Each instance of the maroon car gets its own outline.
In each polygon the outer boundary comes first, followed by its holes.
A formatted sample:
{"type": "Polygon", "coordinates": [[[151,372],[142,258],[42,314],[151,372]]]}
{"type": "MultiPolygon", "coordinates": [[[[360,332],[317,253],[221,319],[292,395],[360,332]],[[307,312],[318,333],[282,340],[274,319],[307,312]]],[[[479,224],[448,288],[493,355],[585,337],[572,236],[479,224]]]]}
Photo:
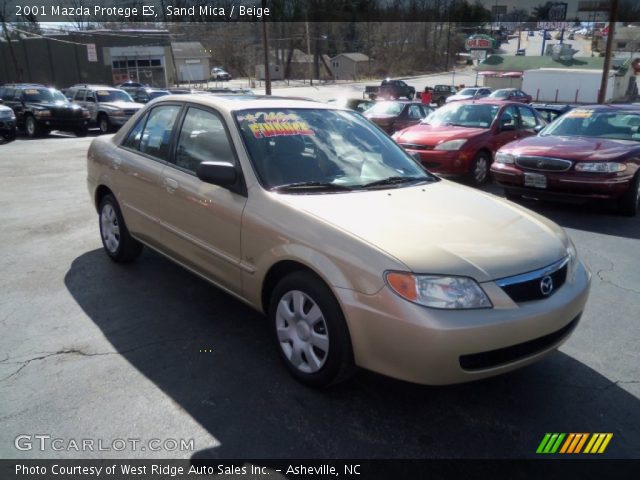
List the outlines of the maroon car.
{"type": "Polygon", "coordinates": [[[482,99],[475,101],[461,101],[450,103],[438,109],[420,124],[395,133],[392,138],[409,152],[418,157],[423,165],[432,172],[444,175],[465,175],[474,185],[480,185],[486,182],[494,153],[505,144],[522,137],[534,135],[544,127],[545,123],[534,109],[526,105],[518,103],[482,99]]]}
{"type": "Polygon", "coordinates": [[[539,135],[507,144],[497,152],[495,161],[491,168],[495,180],[504,188],[507,198],[513,199],[523,196],[538,198],[566,200],[582,203],[590,199],[614,200],[622,213],[632,216],[638,212],[640,200],[640,107],[629,105],[597,105],[573,109],[541,131],[539,135]]]}
{"type": "Polygon", "coordinates": [[[532,103],[532,97],[521,90],[513,88],[506,88],[502,89],[496,90],[490,94],[487,98],[492,99],[506,101],[512,101],[522,103],[532,103]]]}
{"type": "Polygon", "coordinates": [[[397,100],[399,101],[386,101],[378,102],[370,108],[364,112],[364,116],[377,125],[389,134],[419,123],[423,119],[435,110],[424,104],[418,102],[397,100]]]}

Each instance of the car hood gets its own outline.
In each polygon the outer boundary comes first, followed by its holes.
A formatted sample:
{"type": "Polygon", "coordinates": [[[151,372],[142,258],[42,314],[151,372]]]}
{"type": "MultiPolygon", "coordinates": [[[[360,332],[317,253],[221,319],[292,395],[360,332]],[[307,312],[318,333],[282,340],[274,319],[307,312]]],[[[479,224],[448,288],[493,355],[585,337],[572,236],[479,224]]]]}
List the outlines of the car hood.
{"type": "Polygon", "coordinates": [[[29,105],[34,107],[50,109],[61,110],[74,110],[83,109],[78,105],[70,103],[56,102],[29,102],[29,105]]]}
{"type": "Polygon", "coordinates": [[[489,129],[477,128],[470,128],[447,125],[438,126],[436,125],[420,124],[401,131],[395,138],[396,142],[401,143],[410,143],[434,146],[444,141],[470,138],[487,132],[489,129]]]}
{"type": "Polygon", "coordinates": [[[144,104],[132,102],[118,101],[114,102],[101,102],[101,106],[102,105],[115,108],[124,109],[139,109],[145,106],[144,105],[144,104]]]}
{"type": "Polygon", "coordinates": [[[628,154],[630,150],[634,148],[640,150],[640,143],[636,141],[583,137],[533,136],[507,145],[500,151],[506,151],[516,155],[535,156],[544,156],[567,159],[577,161],[583,160],[594,161],[609,161],[628,154]]]}
{"type": "Polygon", "coordinates": [[[300,195],[274,194],[283,202],[336,227],[387,253],[404,264],[413,272],[469,276],[481,282],[511,276],[544,267],[566,255],[566,236],[561,228],[549,220],[512,203],[465,186],[443,180],[436,183],[402,188],[337,194],[322,194],[300,195]]]}

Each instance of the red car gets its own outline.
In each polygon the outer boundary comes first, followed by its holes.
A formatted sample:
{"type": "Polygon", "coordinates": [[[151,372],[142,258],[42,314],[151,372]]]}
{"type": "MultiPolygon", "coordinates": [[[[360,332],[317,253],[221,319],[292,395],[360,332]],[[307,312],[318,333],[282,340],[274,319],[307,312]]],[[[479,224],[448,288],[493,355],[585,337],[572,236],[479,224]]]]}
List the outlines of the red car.
{"type": "Polygon", "coordinates": [[[536,198],[561,199],[582,203],[590,199],[612,200],[617,202],[621,213],[632,216],[638,212],[640,200],[640,107],[629,105],[598,105],[586,107],[575,108],[551,124],[536,136],[508,144],[499,150],[491,170],[496,181],[504,188],[507,198],[514,199],[523,195],[536,198]]]}
{"type": "Polygon", "coordinates": [[[494,153],[505,144],[522,137],[534,135],[546,124],[535,110],[528,106],[517,103],[483,99],[476,101],[461,101],[448,104],[435,111],[420,124],[398,132],[392,136],[407,151],[420,159],[421,163],[432,172],[447,175],[466,175],[474,185],[481,185],[487,181],[494,153]]]}
{"type": "Polygon", "coordinates": [[[522,103],[532,103],[532,97],[521,90],[513,88],[508,88],[504,89],[500,89],[493,92],[486,98],[491,99],[506,101],[512,101],[522,103]]]}
{"type": "Polygon", "coordinates": [[[408,101],[383,101],[376,103],[370,108],[363,113],[366,118],[376,124],[386,132],[390,134],[408,127],[417,124],[435,110],[424,104],[418,102],[408,101]]]}

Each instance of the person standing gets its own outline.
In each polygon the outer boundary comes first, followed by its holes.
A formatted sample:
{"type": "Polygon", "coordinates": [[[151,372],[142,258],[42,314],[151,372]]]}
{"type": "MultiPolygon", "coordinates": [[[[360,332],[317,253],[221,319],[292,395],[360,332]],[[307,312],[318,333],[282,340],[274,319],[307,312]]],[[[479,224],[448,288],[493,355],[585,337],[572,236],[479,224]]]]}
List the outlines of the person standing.
{"type": "Polygon", "coordinates": [[[427,86],[428,87],[425,87],[424,91],[421,96],[421,103],[423,104],[430,105],[432,102],[432,97],[433,97],[431,88],[427,86]]]}

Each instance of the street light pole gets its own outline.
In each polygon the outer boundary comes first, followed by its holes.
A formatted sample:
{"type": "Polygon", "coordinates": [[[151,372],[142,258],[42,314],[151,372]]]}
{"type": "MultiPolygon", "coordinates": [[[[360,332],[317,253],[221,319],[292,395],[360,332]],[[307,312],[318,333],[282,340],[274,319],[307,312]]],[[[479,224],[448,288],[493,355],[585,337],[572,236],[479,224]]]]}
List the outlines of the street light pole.
{"type": "MultiPolygon", "coordinates": [[[[271,82],[269,66],[268,36],[267,27],[266,16],[263,16],[263,42],[264,58],[265,80],[265,95],[271,95],[271,82]]],[[[266,0],[262,0],[263,12],[266,7],[266,0]]]]}
{"type": "Polygon", "coordinates": [[[601,84],[598,96],[598,103],[601,104],[605,103],[606,99],[606,92],[608,84],[608,77],[611,64],[612,48],[615,32],[615,23],[617,19],[618,0],[612,0],[609,15],[609,27],[605,55],[601,84]]]}

